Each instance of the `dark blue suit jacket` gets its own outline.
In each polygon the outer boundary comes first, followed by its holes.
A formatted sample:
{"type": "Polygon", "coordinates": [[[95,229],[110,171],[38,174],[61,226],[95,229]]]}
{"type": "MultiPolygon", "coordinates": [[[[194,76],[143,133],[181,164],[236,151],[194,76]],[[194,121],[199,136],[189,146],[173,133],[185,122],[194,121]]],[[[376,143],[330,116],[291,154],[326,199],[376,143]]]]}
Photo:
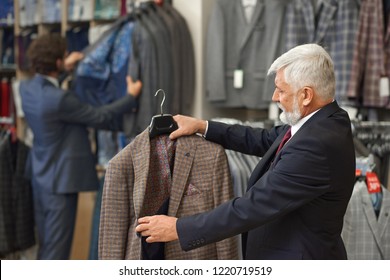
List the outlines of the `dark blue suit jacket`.
{"type": "Polygon", "coordinates": [[[177,229],[181,245],[184,250],[190,250],[247,231],[246,252],[245,259],[346,259],[346,252],[340,235],[343,224],[343,218],[355,181],[355,158],[350,121],[346,112],[333,102],[320,110],[307,121],[274,158],[278,146],[288,126],[275,127],[269,131],[236,125],[231,126],[210,121],[206,138],[222,145],[226,148],[263,157],[253,172],[248,184],[248,192],[243,196],[226,203],[209,212],[190,217],[182,218],[177,221],[177,229]]]}
{"type": "Polygon", "coordinates": [[[95,160],[92,154],[88,135],[87,126],[104,129],[121,130],[121,116],[124,112],[131,111],[136,104],[135,99],[128,95],[117,101],[108,105],[96,107],[80,102],[76,95],[56,87],[49,81],[41,75],[37,75],[32,79],[21,83],[20,90],[25,118],[34,135],[33,147],[30,152],[30,163],[33,186],[38,186],[48,192],[57,193],[73,193],[84,191],[98,190],[98,182],[95,165],[95,160]]]}

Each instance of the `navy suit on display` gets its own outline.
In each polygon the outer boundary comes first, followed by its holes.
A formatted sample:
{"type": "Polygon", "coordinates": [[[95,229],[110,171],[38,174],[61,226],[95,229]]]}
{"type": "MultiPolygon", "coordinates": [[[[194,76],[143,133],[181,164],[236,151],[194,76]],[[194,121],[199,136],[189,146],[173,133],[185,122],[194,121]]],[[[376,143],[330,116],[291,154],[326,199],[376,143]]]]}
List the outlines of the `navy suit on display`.
{"type": "Polygon", "coordinates": [[[355,156],[351,130],[351,124],[347,113],[339,107],[337,102],[327,105],[311,116],[275,156],[277,148],[289,126],[279,126],[270,130],[218,123],[210,121],[206,139],[221,144],[224,148],[263,157],[254,170],[249,180],[246,194],[222,205],[209,212],[182,218],[177,221],[177,229],[182,250],[190,250],[247,231],[244,258],[249,259],[346,259],[347,255],[341,236],[344,215],[351,195],[355,180],[355,156]]]}
{"type": "Polygon", "coordinates": [[[34,207],[40,247],[38,255],[38,259],[65,259],[69,257],[77,205],[77,193],[83,191],[93,191],[98,189],[98,180],[95,166],[96,162],[92,153],[88,135],[87,126],[98,128],[117,130],[121,129],[121,113],[131,110],[136,104],[134,98],[128,95],[113,103],[96,108],[81,102],[73,93],[63,91],[43,76],[38,74],[32,79],[21,83],[20,90],[25,118],[34,135],[34,141],[29,157],[30,172],[34,196],[34,207]],[[62,230],[69,226],[66,233],[62,230]]]}

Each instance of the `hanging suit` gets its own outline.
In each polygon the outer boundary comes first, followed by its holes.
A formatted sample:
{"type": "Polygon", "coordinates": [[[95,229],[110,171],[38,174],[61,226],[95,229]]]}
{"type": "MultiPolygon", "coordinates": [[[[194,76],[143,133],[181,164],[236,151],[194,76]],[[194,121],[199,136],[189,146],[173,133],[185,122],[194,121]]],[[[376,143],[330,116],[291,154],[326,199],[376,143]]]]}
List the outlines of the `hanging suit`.
{"type": "MultiPolygon", "coordinates": [[[[141,244],[141,238],[137,237],[135,230],[137,219],[144,215],[145,199],[149,194],[145,192],[149,186],[150,178],[153,174],[165,172],[168,170],[151,170],[152,163],[158,159],[151,157],[151,140],[147,128],[110,161],[107,170],[103,190],[99,243],[99,259],[142,259],[141,244]]],[[[197,136],[190,136],[177,139],[168,208],[166,214],[172,216],[181,217],[210,210],[233,197],[233,189],[226,155],[222,147],[197,136]]],[[[214,243],[191,252],[183,252],[178,241],[165,243],[165,259],[238,259],[238,249],[237,236],[220,242],[214,243]]],[[[162,136],[167,138],[168,134],[162,136]]]]}
{"type": "Polygon", "coordinates": [[[390,21],[385,25],[384,17],[383,0],[362,0],[361,5],[358,28],[353,52],[353,60],[351,77],[348,90],[348,96],[355,99],[358,104],[367,107],[385,107],[390,108],[389,96],[380,96],[380,80],[382,76],[390,77],[390,61],[388,57],[390,50],[390,21]]]}
{"type": "Polygon", "coordinates": [[[284,19],[285,7],[288,1],[284,0],[278,0],[270,1],[258,0],[249,24],[246,20],[241,2],[237,0],[217,0],[210,17],[207,36],[206,61],[206,93],[207,99],[215,105],[221,107],[229,107],[259,109],[268,108],[274,90],[274,82],[272,77],[267,77],[267,70],[275,59],[282,54],[284,46],[284,19]],[[243,88],[234,88],[233,83],[234,70],[240,69],[244,71],[243,88]]]}
{"type": "Polygon", "coordinates": [[[288,4],[286,14],[286,51],[298,45],[309,43],[317,43],[324,47],[330,54],[334,62],[336,81],[336,100],[342,105],[348,103],[347,91],[352,69],[353,50],[358,24],[359,26],[359,16],[360,0],[345,0],[341,1],[331,0],[327,0],[317,1],[317,8],[313,4],[313,0],[294,0],[288,4]]]}
{"type": "Polygon", "coordinates": [[[344,225],[342,235],[346,248],[348,259],[367,260],[390,260],[390,193],[386,188],[382,187],[383,198],[382,199],[382,205],[378,217],[376,217],[370,196],[365,181],[358,181],[355,185],[344,219],[344,225]]]}

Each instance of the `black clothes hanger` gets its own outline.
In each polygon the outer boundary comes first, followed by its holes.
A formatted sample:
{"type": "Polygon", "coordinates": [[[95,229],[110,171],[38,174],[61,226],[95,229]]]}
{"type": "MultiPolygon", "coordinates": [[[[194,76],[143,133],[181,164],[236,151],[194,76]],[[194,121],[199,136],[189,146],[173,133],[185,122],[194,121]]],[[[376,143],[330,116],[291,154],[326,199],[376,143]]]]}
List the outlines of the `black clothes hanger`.
{"type": "Polygon", "coordinates": [[[163,92],[163,97],[160,107],[161,105],[161,113],[162,114],[153,116],[151,122],[149,126],[149,134],[150,138],[152,138],[159,135],[165,134],[169,134],[175,130],[179,128],[177,124],[174,120],[172,115],[170,114],[163,114],[163,104],[165,100],[165,93],[162,89],[158,89],[155,95],[156,97],[159,92],[163,92]]]}

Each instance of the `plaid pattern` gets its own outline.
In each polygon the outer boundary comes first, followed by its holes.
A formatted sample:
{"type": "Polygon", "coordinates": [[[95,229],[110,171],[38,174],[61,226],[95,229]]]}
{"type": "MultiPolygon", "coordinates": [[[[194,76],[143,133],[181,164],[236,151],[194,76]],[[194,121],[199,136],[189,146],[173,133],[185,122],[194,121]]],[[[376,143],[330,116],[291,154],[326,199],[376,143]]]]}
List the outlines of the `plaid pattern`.
{"type": "Polygon", "coordinates": [[[18,142],[16,151],[12,150],[10,143],[9,136],[0,137],[0,165],[1,163],[0,173],[0,257],[12,252],[26,249],[35,244],[33,209],[32,192],[30,182],[24,178],[25,165],[29,149],[24,143],[18,142]]]}
{"type": "Polygon", "coordinates": [[[298,45],[308,43],[316,43],[322,45],[330,54],[334,62],[336,81],[336,98],[340,104],[344,104],[349,103],[347,93],[348,86],[350,79],[353,55],[352,51],[356,35],[359,17],[359,0],[343,0],[339,1],[331,0],[324,0],[319,8],[317,13],[311,0],[295,0],[290,2],[286,12],[286,51],[298,45]]]}
{"type": "Polygon", "coordinates": [[[382,187],[382,191],[383,195],[382,204],[378,218],[376,217],[370,196],[367,189],[366,183],[363,181],[355,184],[353,193],[344,218],[344,225],[342,233],[342,237],[345,244],[348,257],[348,259],[369,260],[385,259],[390,260],[390,214],[390,193],[386,188],[382,187]]]}
{"type": "MultiPolygon", "coordinates": [[[[147,128],[110,161],[107,170],[103,190],[99,239],[99,259],[141,259],[141,239],[136,236],[135,227],[144,203],[146,189],[151,174],[162,171],[153,170],[151,163],[151,145],[147,128]]],[[[179,217],[190,215],[210,210],[233,197],[233,190],[227,158],[224,149],[220,146],[197,136],[190,136],[177,139],[168,215],[179,217]]],[[[165,259],[238,259],[238,238],[234,237],[187,252],[182,251],[178,240],[165,244],[165,259]]]]}
{"type": "Polygon", "coordinates": [[[381,97],[379,84],[382,76],[390,77],[390,60],[387,54],[390,52],[390,44],[389,40],[390,30],[390,20],[385,31],[383,4],[382,0],[362,0],[358,30],[357,36],[353,51],[353,61],[351,78],[348,91],[348,96],[357,100],[364,106],[369,107],[385,107],[390,108],[389,97],[381,97]]]}

